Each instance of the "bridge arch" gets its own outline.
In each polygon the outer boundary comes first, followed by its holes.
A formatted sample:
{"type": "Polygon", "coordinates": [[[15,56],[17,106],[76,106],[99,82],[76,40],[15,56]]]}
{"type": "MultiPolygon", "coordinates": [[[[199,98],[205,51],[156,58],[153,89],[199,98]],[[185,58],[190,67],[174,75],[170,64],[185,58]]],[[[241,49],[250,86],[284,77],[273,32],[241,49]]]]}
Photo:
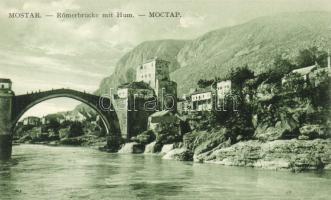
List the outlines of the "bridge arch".
{"type": "MultiPolygon", "coordinates": [[[[100,96],[95,95],[68,89],[57,89],[59,90],[54,90],[36,93],[23,95],[19,95],[14,97],[12,112],[12,129],[13,131],[18,121],[24,114],[26,112],[33,107],[38,104],[48,100],[59,98],[63,97],[73,99],[83,103],[90,107],[98,113],[106,129],[107,135],[114,134],[120,136],[121,134],[119,123],[117,115],[115,111],[107,111],[103,110],[99,104],[100,96]]],[[[108,103],[110,106],[110,101],[108,103]]]]}

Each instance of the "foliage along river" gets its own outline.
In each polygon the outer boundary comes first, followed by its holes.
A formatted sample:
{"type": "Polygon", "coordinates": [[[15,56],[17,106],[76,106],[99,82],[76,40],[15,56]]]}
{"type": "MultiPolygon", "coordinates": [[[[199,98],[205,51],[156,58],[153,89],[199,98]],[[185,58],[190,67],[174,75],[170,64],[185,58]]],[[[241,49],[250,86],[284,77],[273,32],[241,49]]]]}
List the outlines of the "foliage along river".
{"type": "Polygon", "coordinates": [[[35,199],[138,199],[229,199],[241,199],[246,200],[255,199],[329,199],[331,195],[331,172],[314,172],[294,174],[290,172],[234,167],[228,167],[212,164],[201,164],[197,163],[162,160],[160,156],[150,155],[140,155],[110,154],[87,148],[73,147],[51,147],[39,145],[20,145],[13,148],[13,160],[6,163],[0,163],[0,199],[20,199],[24,200],[35,199]]]}

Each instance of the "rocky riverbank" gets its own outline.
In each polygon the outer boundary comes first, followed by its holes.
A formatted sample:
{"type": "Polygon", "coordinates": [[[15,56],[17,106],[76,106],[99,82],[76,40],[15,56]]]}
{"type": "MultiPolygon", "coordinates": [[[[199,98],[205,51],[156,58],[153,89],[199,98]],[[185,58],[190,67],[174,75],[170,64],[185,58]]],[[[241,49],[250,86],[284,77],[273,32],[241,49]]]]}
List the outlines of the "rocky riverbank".
{"type": "Polygon", "coordinates": [[[200,154],[196,153],[194,155],[194,161],[210,163],[214,163],[231,166],[241,166],[274,169],[289,169],[293,171],[313,170],[326,169],[331,169],[331,139],[325,140],[320,139],[305,141],[293,139],[294,140],[277,140],[269,142],[247,141],[239,142],[228,147],[220,148],[215,148],[209,151],[200,154]]]}
{"type": "Polygon", "coordinates": [[[166,159],[182,161],[191,161],[203,163],[211,163],[229,166],[233,166],[250,167],[277,170],[290,170],[295,172],[299,172],[309,170],[331,170],[331,139],[323,140],[324,139],[307,140],[301,140],[293,139],[291,140],[278,140],[266,142],[262,142],[257,140],[243,141],[237,143],[233,145],[229,145],[227,141],[213,148],[213,144],[209,143],[208,145],[205,143],[196,147],[195,149],[191,149],[183,144],[172,144],[164,145],[160,152],[153,152],[153,146],[155,146],[155,141],[145,146],[135,142],[124,144],[118,153],[134,153],[157,154],[166,159]]]}
{"type": "Polygon", "coordinates": [[[53,140],[35,141],[30,139],[26,140],[14,140],[13,143],[16,144],[38,144],[56,146],[74,146],[91,147],[97,149],[101,148],[99,147],[104,147],[107,143],[107,141],[105,137],[100,137],[93,135],[82,135],[84,136],[80,136],[71,138],[64,138],[57,140],[53,140]]]}

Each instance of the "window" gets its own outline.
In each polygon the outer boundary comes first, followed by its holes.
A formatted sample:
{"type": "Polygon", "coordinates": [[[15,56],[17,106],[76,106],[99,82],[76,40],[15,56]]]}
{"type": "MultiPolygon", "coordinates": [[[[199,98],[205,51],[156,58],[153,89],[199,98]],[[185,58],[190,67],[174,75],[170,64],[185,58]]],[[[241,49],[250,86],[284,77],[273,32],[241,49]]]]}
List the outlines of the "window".
{"type": "Polygon", "coordinates": [[[2,83],[1,85],[1,89],[4,89],[4,85],[2,83]]]}

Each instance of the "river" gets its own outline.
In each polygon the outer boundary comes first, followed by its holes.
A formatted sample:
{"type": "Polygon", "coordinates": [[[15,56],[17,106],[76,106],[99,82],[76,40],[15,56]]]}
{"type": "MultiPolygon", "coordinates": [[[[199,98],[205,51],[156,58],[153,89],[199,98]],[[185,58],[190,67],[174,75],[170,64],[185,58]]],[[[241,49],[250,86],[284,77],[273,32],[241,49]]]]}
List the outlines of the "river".
{"type": "Polygon", "coordinates": [[[214,164],[207,164],[162,160],[160,156],[152,155],[111,154],[88,148],[74,147],[54,147],[38,145],[21,145],[13,147],[13,157],[12,161],[0,164],[0,200],[8,199],[29,200],[46,199],[50,200],[59,199],[144,199],[211,199],[232,200],[236,199],[248,200],[285,199],[289,200],[318,199],[330,199],[331,193],[331,171],[325,172],[293,173],[289,172],[236,167],[227,167],[214,164]]]}

